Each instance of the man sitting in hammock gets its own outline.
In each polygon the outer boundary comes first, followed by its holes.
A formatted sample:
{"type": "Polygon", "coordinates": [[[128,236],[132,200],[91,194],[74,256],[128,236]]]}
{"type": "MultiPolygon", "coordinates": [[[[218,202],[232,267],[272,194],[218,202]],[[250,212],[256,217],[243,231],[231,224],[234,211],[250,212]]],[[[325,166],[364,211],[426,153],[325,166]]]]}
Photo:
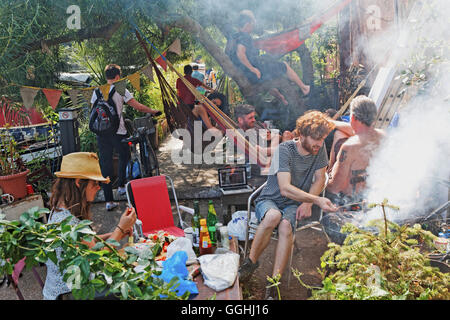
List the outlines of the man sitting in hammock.
{"type": "MultiPolygon", "coordinates": [[[[285,76],[290,80],[297,84],[305,96],[309,94],[310,90],[310,85],[305,85],[293,69],[285,62],[279,62],[265,55],[259,56],[259,50],[253,44],[252,36],[250,35],[253,30],[256,23],[253,13],[249,10],[242,10],[239,16],[238,23],[238,32],[232,36],[233,45],[229,46],[229,50],[227,53],[234,64],[243,71],[245,75],[251,83],[255,84],[273,80],[280,77],[285,76]]],[[[272,88],[270,92],[273,96],[278,97],[286,106],[288,102],[278,89],[272,88]]]]}

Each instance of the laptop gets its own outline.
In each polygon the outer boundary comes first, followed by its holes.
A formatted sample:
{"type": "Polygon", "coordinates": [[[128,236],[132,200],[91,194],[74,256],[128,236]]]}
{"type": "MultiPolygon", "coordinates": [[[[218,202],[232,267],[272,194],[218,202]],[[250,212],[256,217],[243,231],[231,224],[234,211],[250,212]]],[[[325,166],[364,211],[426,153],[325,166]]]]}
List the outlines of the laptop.
{"type": "Polygon", "coordinates": [[[253,188],[247,184],[247,180],[246,167],[244,166],[235,166],[237,167],[223,168],[218,169],[219,181],[219,187],[222,193],[225,195],[250,192],[253,191],[253,188]]]}

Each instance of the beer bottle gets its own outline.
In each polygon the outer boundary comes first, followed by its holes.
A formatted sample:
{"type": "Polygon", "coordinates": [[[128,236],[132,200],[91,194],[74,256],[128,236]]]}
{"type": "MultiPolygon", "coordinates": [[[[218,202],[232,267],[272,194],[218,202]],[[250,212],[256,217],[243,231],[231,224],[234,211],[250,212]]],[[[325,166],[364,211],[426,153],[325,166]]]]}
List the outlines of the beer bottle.
{"type": "Polygon", "coordinates": [[[215,245],[216,243],[216,231],[217,231],[215,227],[217,222],[217,215],[212,200],[209,200],[208,212],[207,219],[207,225],[212,244],[215,245]]]}

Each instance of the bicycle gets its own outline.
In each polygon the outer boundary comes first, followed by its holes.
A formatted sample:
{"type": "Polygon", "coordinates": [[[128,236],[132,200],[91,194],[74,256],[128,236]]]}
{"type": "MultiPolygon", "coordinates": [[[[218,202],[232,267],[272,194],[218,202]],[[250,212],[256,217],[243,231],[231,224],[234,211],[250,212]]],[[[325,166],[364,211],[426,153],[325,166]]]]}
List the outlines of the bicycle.
{"type": "Polygon", "coordinates": [[[125,125],[128,131],[131,136],[122,140],[123,143],[127,143],[129,145],[131,154],[130,160],[127,167],[128,176],[130,180],[139,178],[160,175],[159,169],[159,165],[155,151],[156,145],[156,141],[153,140],[156,136],[156,130],[155,125],[158,121],[149,114],[147,115],[133,120],[125,119],[125,125]],[[138,166],[138,172],[136,172],[136,163],[138,166]]]}

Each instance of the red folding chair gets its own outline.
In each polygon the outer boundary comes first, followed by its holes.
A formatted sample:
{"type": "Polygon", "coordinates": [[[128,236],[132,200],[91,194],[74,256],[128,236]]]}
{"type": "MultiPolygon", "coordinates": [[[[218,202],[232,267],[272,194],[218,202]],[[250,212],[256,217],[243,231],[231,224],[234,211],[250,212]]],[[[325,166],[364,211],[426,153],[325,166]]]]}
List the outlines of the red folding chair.
{"type": "Polygon", "coordinates": [[[133,180],[127,183],[126,188],[127,197],[129,205],[135,208],[138,219],[135,228],[139,230],[136,235],[140,236],[147,235],[162,230],[174,236],[180,237],[184,237],[184,232],[182,228],[185,227],[181,215],[172,179],[168,176],[161,175],[157,176],[133,180]],[[170,181],[175,202],[180,223],[179,226],[175,226],[167,185],[166,178],[170,181]]]}

